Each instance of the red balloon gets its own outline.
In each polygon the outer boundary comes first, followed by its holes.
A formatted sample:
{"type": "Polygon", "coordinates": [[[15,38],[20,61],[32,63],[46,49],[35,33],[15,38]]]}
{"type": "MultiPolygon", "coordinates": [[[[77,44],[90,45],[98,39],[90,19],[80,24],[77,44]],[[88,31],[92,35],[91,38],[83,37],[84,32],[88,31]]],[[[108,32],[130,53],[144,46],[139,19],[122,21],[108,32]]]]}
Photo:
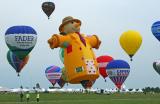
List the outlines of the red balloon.
{"type": "Polygon", "coordinates": [[[91,89],[91,88],[95,82],[95,80],[92,81],[88,80],[83,80],[82,82],[81,80],[81,85],[82,85],[84,89],[91,89]]]}
{"type": "Polygon", "coordinates": [[[107,55],[105,55],[97,57],[98,67],[99,65],[99,71],[102,77],[105,79],[108,75],[106,68],[107,64],[114,59],[112,57],[107,55]]]}

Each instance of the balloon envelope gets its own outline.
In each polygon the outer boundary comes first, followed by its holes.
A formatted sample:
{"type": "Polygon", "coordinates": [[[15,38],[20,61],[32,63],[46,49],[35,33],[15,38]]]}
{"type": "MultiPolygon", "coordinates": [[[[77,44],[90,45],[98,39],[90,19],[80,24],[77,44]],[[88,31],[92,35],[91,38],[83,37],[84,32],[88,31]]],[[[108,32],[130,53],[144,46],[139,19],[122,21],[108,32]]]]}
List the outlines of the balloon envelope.
{"type": "Polygon", "coordinates": [[[60,80],[62,72],[61,73],[61,68],[56,66],[51,66],[47,68],[46,68],[45,72],[47,79],[52,83],[53,87],[56,83],[57,82],[60,80]]]}
{"type": "Polygon", "coordinates": [[[82,85],[84,89],[90,89],[93,85],[95,83],[95,79],[94,81],[87,80],[83,80],[82,82],[81,80],[81,85],[82,85]]]}
{"type": "Polygon", "coordinates": [[[28,26],[14,26],[12,27],[11,27],[6,31],[5,36],[5,40],[7,45],[11,51],[15,54],[16,54],[17,57],[22,60],[24,58],[29,54],[34,47],[37,41],[37,34],[36,32],[32,27],[28,26]]]}
{"type": "Polygon", "coordinates": [[[139,32],[131,30],[124,32],[120,37],[119,41],[121,46],[126,53],[130,56],[132,62],[132,58],[137,51],[140,47],[142,42],[142,38],[139,32]]]}
{"type": "Polygon", "coordinates": [[[109,62],[113,60],[114,59],[110,56],[104,55],[105,56],[101,56],[97,57],[98,67],[99,67],[99,71],[101,75],[104,79],[108,76],[106,69],[106,67],[108,63],[109,62]]]}
{"type": "Polygon", "coordinates": [[[68,79],[66,70],[63,66],[62,71],[62,73],[61,78],[66,82],[68,82],[68,79]]]}
{"type": "Polygon", "coordinates": [[[155,61],[153,63],[153,67],[158,74],[160,75],[160,60],[155,61]]]}
{"type": "Polygon", "coordinates": [[[29,59],[29,56],[27,56],[22,60],[19,59],[13,52],[9,51],[7,53],[7,59],[10,65],[15,69],[17,73],[20,73],[23,68],[27,63],[29,59]]]}
{"type": "Polygon", "coordinates": [[[62,63],[64,63],[64,49],[62,48],[60,48],[59,52],[59,56],[62,63]]]}
{"type": "Polygon", "coordinates": [[[130,68],[129,64],[125,61],[121,60],[114,60],[110,62],[109,62],[107,66],[107,70],[109,77],[112,81],[117,87],[117,88],[121,89],[121,86],[124,82],[128,76],[130,72],[130,68]]]}
{"type": "Polygon", "coordinates": [[[60,87],[62,88],[65,84],[66,83],[61,77],[57,82],[60,87]]]}
{"type": "Polygon", "coordinates": [[[154,36],[160,41],[160,21],[155,22],[152,26],[151,29],[151,30],[154,36]]]}
{"type": "Polygon", "coordinates": [[[42,9],[43,11],[48,17],[49,18],[52,13],[55,9],[55,4],[52,2],[44,2],[42,5],[42,9]]]}

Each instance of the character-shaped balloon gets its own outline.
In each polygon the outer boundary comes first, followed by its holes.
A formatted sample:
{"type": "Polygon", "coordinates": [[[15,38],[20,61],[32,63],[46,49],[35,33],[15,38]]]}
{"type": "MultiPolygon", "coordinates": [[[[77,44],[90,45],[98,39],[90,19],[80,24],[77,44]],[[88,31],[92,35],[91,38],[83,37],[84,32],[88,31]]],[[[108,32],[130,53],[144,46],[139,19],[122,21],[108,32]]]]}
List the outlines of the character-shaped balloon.
{"type": "Polygon", "coordinates": [[[48,41],[50,48],[57,48],[59,47],[64,49],[64,66],[66,70],[68,77],[68,82],[74,84],[79,83],[84,80],[96,80],[99,76],[98,65],[93,51],[92,48],[94,48],[98,49],[100,45],[101,41],[99,39],[96,35],[85,36],[85,35],[80,33],[80,31],[81,21],[70,16],[68,16],[63,19],[62,23],[59,28],[60,34],[54,34],[48,41]]]}

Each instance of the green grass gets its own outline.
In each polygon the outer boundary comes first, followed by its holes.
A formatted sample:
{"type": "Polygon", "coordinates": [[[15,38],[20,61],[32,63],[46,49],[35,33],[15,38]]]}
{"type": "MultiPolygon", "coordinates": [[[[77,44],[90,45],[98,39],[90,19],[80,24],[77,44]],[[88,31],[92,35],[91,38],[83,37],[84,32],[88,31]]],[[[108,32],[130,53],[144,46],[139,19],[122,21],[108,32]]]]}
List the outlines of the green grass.
{"type": "MultiPolygon", "coordinates": [[[[120,94],[118,93],[109,95],[101,94],[81,94],[57,93],[47,94],[49,93],[42,93],[44,94],[40,94],[40,100],[39,104],[160,104],[160,94],[145,94],[147,95],[141,94],[120,94]]],[[[0,94],[0,104],[27,104],[24,96],[24,102],[20,102],[20,98],[18,94],[0,94]]],[[[28,104],[36,104],[36,95],[34,94],[29,95],[31,96],[30,102],[28,104]]]]}

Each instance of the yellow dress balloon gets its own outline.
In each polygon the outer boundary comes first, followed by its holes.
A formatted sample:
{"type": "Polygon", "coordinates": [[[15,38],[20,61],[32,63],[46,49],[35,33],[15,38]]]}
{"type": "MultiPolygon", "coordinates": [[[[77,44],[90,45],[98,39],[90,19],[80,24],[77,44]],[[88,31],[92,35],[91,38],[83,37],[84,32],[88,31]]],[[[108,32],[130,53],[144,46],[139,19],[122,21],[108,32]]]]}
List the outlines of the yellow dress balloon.
{"type": "Polygon", "coordinates": [[[128,55],[130,56],[132,62],[132,58],[137,51],[140,47],[142,42],[142,37],[139,32],[131,30],[124,32],[120,37],[119,41],[121,46],[128,55]]]}

